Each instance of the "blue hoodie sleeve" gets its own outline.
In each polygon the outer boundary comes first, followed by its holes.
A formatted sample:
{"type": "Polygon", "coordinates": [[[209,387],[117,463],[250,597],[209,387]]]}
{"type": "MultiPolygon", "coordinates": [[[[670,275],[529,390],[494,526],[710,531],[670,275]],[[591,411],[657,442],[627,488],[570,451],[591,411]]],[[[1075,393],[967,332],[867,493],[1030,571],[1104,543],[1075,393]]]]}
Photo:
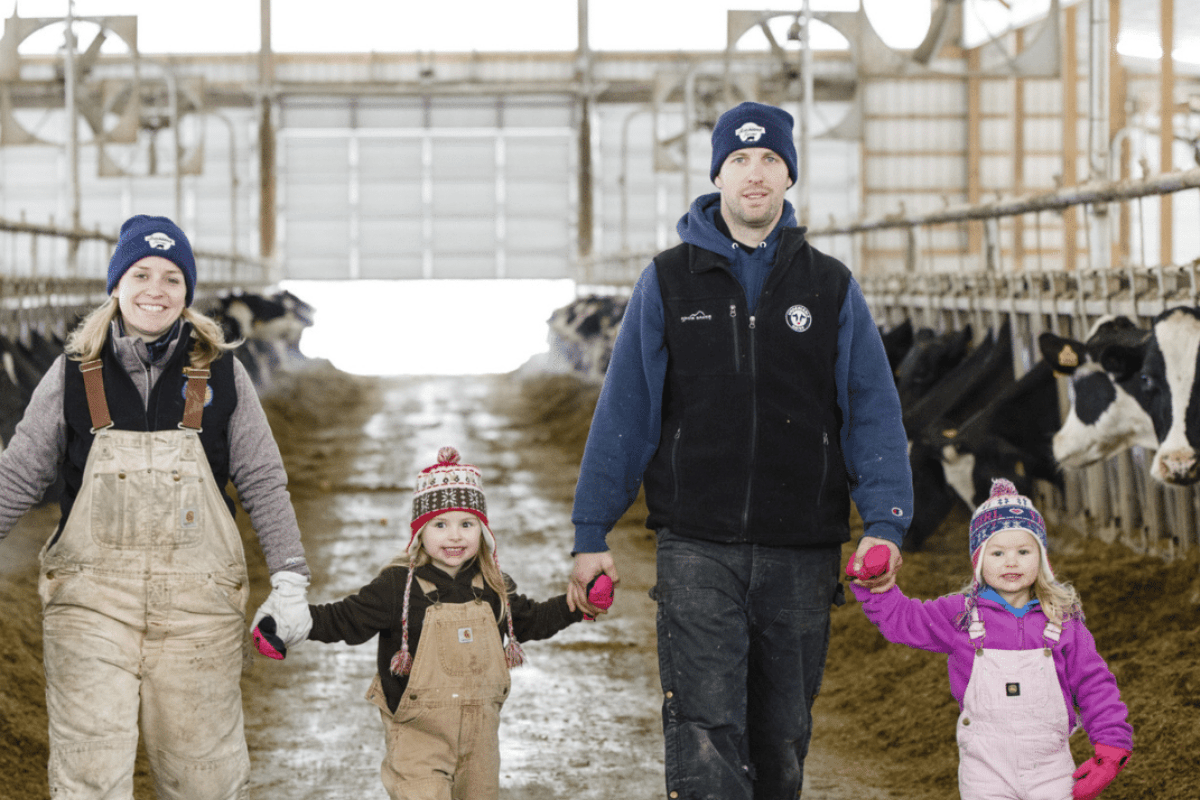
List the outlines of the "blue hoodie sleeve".
{"type": "Polygon", "coordinates": [[[886,539],[900,545],[912,519],[913,495],[911,472],[899,398],[881,338],[858,283],[853,277],[839,316],[838,354],[836,364],[838,401],[843,417],[841,441],[851,486],[851,496],[864,522],[865,535],[886,539]]]}
{"type": "Polygon", "coordinates": [[[637,497],[644,472],[658,446],[661,428],[662,398],[668,359],[664,338],[664,311],[655,266],[652,262],[643,272],[626,307],[594,414],[581,463],[572,516],[576,531],[574,552],[601,552],[607,550],[604,538],[637,497]]]}

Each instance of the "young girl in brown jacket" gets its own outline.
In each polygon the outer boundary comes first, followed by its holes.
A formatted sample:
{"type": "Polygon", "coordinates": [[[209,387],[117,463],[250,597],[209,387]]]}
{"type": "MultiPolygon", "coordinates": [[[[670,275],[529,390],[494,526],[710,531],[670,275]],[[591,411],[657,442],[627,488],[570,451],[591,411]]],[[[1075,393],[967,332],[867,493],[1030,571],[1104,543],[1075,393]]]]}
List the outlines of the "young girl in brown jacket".
{"type": "Polygon", "coordinates": [[[357,593],[335,603],[310,606],[314,622],[309,639],[360,644],[378,635],[378,673],[366,697],[379,708],[386,730],[386,752],[382,768],[383,784],[392,800],[497,800],[499,792],[499,713],[510,689],[509,669],[524,662],[519,640],[545,639],[584,617],[568,608],[564,594],[541,603],[516,593],[515,583],[500,571],[495,539],[488,522],[480,469],[460,462],[454,447],[441,448],[437,463],[418,474],[413,500],[412,537],[404,553],[357,593]]]}

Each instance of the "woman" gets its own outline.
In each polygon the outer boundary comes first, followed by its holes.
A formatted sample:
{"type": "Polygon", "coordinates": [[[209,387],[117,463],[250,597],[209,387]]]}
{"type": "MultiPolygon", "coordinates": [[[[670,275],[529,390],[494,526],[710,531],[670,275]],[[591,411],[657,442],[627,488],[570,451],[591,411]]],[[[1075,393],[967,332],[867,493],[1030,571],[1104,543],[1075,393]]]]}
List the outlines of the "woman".
{"type": "Polygon", "coordinates": [[[44,615],[44,647],[50,738],[49,781],[51,795],[75,798],[131,798],[139,721],[160,797],[224,800],[245,796],[249,775],[240,690],[248,579],[232,501],[223,489],[231,479],[251,519],[270,570],[273,589],[257,615],[271,614],[289,647],[305,639],[311,624],[305,596],[309,573],[280,455],[251,381],[238,359],[221,357],[230,349],[217,322],[191,309],[196,280],[195,259],[186,235],[168,218],[137,215],[124,222],[109,268],[106,300],[83,320],[39,385],[0,462],[0,539],[62,471],[61,522],[42,550],[39,586],[44,615]]]}

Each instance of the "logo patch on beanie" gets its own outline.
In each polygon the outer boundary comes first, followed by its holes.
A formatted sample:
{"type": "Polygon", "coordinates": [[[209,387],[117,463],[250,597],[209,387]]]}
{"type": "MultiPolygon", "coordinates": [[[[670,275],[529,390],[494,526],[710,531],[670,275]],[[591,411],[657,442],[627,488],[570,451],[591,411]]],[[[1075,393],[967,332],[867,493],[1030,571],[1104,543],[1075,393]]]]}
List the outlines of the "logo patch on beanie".
{"type": "Polygon", "coordinates": [[[812,320],[811,312],[804,305],[795,305],[788,309],[785,316],[788,325],[794,330],[798,332],[804,332],[811,326],[812,320]]]}
{"type": "Polygon", "coordinates": [[[742,142],[757,142],[766,132],[765,128],[753,122],[746,122],[734,132],[742,142]]]}
{"type": "Polygon", "coordinates": [[[144,237],[145,240],[152,249],[161,250],[168,250],[175,245],[175,240],[164,233],[160,232],[155,232],[144,237]]]}

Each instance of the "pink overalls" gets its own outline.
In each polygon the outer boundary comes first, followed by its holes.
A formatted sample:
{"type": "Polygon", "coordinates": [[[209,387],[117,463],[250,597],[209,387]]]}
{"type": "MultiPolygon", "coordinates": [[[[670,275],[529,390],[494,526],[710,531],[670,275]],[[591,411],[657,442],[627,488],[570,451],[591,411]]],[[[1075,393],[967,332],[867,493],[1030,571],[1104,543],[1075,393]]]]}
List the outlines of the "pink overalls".
{"type": "Polygon", "coordinates": [[[977,608],[973,610],[969,634],[976,656],[963,700],[963,709],[958,721],[957,736],[960,752],[959,783],[961,800],[1071,800],[1075,765],[1068,746],[1069,724],[1051,649],[1058,640],[1062,627],[1050,622],[1044,630],[1044,648],[1018,651],[983,648],[985,630],[977,608]]]}
{"type": "Polygon", "coordinates": [[[80,489],[63,530],[42,549],[39,587],[44,613],[44,656],[50,741],[49,786],[55,800],[131,800],[139,719],[159,798],[174,800],[234,800],[248,797],[249,770],[240,687],[248,583],[241,538],[215,481],[198,433],[208,371],[189,371],[184,422],[175,430],[142,432],[112,429],[97,361],[83,366],[95,436],[87,460],[80,489]]]}
{"type": "MultiPolygon", "coordinates": [[[[390,713],[377,675],[366,698],[379,707],[386,730],[386,752],[380,773],[390,800],[497,800],[499,793],[499,714],[510,688],[510,676],[494,613],[488,603],[479,598],[471,603],[435,604],[426,610],[419,644],[405,692],[394,714],[390,713]]],[[[436,591],[433,584],[416,578],[426,595],[436,591]]],[[[478,591],[483,590],[483,577],[477,574],[472,582],[478,591]]]]}

